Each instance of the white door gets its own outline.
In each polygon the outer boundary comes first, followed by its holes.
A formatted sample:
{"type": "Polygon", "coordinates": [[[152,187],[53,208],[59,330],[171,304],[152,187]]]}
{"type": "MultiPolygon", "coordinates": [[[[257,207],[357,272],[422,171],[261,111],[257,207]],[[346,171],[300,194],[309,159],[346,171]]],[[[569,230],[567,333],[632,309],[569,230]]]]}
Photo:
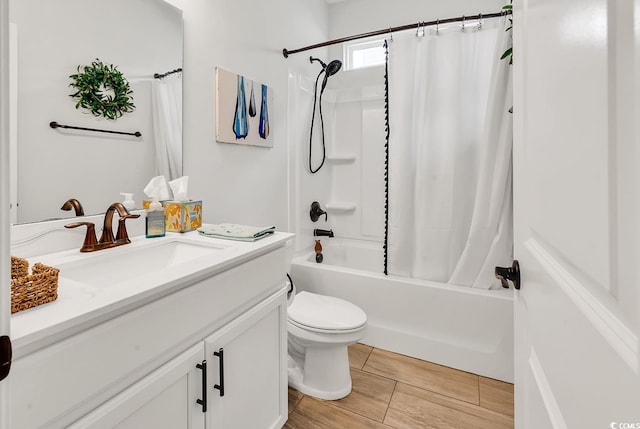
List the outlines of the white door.
{"type": "MultiPolygon", "coordinates": [[[[9,335],[10,313],[10,293],[9,280],[10,276],[9,239],[9,110],[9,100],[4,94],[8,94],[9,86],[9,19],[8,0],[0,0],[0,342],[5,341],[9,335]]],[[[0,429],[9,429],[8,378],[0,382],[0,429]]],[[[2,347],[0,343],[0,367],[3,362],[2,347]]]]}
{"type": "Polygon", "coordinates": [[[516,388],[516,427],[536,429],[549,428],[640,428],[640,365],[638,337],[640,330],[640,128],[640,20],[640,0],[515,0],[514,5],[514,192],[515,254],[521,265],[522,289],[515,292],[516,388]]]}

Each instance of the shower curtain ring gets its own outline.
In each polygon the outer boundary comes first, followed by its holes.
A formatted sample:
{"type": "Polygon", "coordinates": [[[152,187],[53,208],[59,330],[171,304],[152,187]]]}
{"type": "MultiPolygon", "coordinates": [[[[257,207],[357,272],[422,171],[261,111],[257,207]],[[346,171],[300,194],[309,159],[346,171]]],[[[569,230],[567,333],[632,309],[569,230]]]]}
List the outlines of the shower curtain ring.
{"type": "Polygon", "coordinates": [[[482,15],[480,12],[479,17],[477,29],[479,30],[482,30],[482,15]]]}
{"type": "Polygon", "coordinates": [[[462,18],[462,22],[461,31],[464,32],[465,30],[465,22],[466,18],[463,14],[462,18]]]}
{"type": "Polygon", "coordinates": [[[436,24],[436,34],[439,34],[439,19],[437,19],[436,24]]]}
{"type": "Polygon", "coordinates": [[[392,29],[393,28],[389,27],[390,41],[391,42],[393,42],[393,36],[392,29]]]}

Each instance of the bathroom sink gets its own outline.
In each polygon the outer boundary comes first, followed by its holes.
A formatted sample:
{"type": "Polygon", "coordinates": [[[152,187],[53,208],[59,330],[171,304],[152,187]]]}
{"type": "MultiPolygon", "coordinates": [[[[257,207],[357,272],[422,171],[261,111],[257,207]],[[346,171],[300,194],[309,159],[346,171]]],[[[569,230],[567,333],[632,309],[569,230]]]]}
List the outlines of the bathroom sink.
{"type": "Polygon", "coordinates": [[[58,265],[60,269],[60,278],[75,281],[90,286],[104,287],[129,281],[153,274],[170,271],[174,271],[185,264],[202,258],[213,257],[227,247],[187,241],[173,240],[135,246],[120,247],[94,253],[88,257],[58,265]]]}

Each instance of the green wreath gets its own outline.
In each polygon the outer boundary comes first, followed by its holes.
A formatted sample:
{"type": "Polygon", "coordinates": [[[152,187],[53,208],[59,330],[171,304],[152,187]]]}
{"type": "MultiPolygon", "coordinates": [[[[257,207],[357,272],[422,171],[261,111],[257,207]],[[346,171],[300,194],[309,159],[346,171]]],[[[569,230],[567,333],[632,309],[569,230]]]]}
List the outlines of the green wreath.
{"type": "Polygon", "coordinates": [[[75,107],[88,109],[94,116],[102,116],[108,119],[114,120],[120,117],[125,113],[132,112],[135,108],[131,95],[133,92],[130,88],[129,83],[115,66],[104,64],[98,58],[88,66],[79,65],[77,69],[78,73],[68,76],[74,81],[68,85],[78,90],[69,96],[78,100],[75,107]]]}

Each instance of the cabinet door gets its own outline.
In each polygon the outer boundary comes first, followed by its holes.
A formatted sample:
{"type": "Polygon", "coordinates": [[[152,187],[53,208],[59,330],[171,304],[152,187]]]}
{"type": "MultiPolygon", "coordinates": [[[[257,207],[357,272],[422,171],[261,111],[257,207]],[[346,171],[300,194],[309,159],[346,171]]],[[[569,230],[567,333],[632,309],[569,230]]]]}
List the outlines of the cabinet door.
{"type": "Polygon", "coordinates": [[[207,429],[248,428],[265,429],[282,427],[287,418],[286,337],[286,289],[282,289],[205,340],[206,359],[209,363],[208,380],[210,410],[207,414],[207,429]]]}
{"type": "Polygon", "coordinates": [[[206,423],[202,407],[197,402],[202,392],[202,372],[201,365],[204,358],[204,344],[201,342],[184,352],[73,424],[68,427],[72,429],[89,428],[106,428],[129,429],[151,428],[158,429],[202,429],[206,423]]]}

